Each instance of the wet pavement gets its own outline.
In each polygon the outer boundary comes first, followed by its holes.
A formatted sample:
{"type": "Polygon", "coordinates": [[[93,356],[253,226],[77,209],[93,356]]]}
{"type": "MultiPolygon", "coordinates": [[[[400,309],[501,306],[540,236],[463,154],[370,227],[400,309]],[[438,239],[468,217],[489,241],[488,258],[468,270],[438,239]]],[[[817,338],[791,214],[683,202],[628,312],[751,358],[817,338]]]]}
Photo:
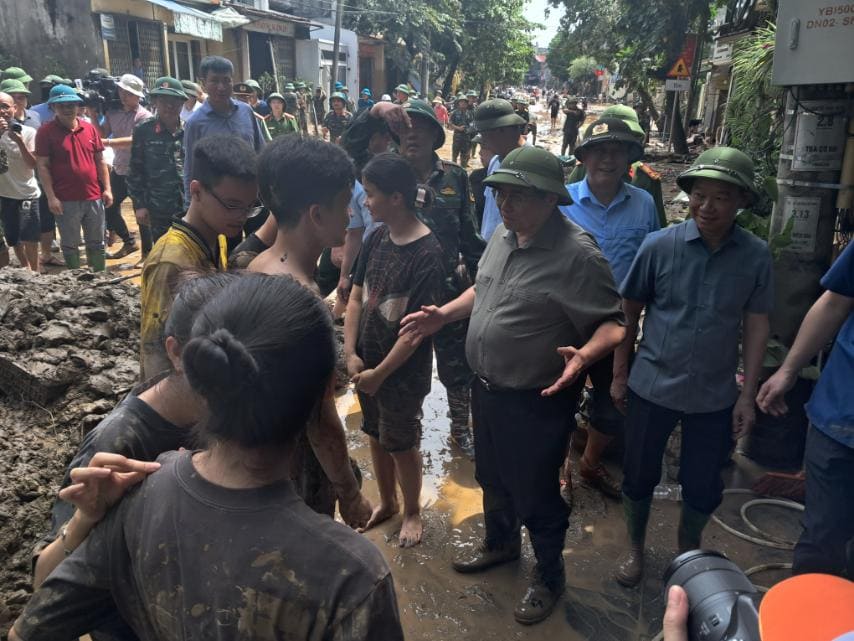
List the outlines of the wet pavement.
{"type": "MultiPolygon", "coordinates": [[[[622,588],[611,577],[625,538],[620,504],[575,481],[574,505],[564,554],[569,585],[558,609],[547,622],[524,628],[513,620],[513,608],[525,589],[534,564],[533,553],[523,531],[523,554],[521,560],[477,575],[459,575],[450,568],[454,556],[478,546],[483,533],[481,492],[474,478],[474,465],[448,442],[449,426],[444,389],[435,377],[432,390],[425,403],[422,449],[424,460],[424,484],[421,500],[425,527],[423,544],[412,549],[400,549],[396,540],[402,517],[395,517],[365,534],[381,549],[393,571],[406,638],[415,641],[461,639],[501,641],[520,639],[608,640],[651,639],[660,631],[663,608],[661,575],[676,552],[676,530],[679,508],[675,501],[655,501],[650,521],[647,570],[643,586],[633,589],[622,588]]],[[[707,527],[703,547],[722,551],[744,569],[761,564],[790,561],[791,552],[762,547],[737,539],[713,523],[707,527]]],[[[360,432],[361,415],[357,399],[350,389],[338,395],[338,410],[345,419],[350,450],[363,471],[365,492],[372,501],[379,500],[370,461],[367,437],[360,432]]],[[[759,507],[750,513],[759,527],[789,540],[798,537],[797,514],[784,509],[759,507]]],[[[749,487],[762,471],[748,460],[736,455],[736,463],[727,469],[728,487],[749,487]]],[[[751,496],[728,496],[718,513],[725,522],[744,531],[737,508],[751,496]]],[[[769,571],[755,576],[755,582],[768,586],[788,576],[788,571],[769,571]]],[[[612,461],[607,463],[612,472],[619,475],[619,465],[612,461]]]]}

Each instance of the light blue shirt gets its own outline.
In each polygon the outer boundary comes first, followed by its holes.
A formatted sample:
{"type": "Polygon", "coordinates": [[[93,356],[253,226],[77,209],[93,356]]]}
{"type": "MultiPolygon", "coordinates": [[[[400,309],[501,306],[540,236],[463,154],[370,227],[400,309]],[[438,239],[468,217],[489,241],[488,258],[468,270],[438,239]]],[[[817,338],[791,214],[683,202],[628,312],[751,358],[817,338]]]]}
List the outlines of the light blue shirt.
{"type": "Polygon", "coordinates": [[[350,221],[346,229],[363,229],[363,240],[367,239],[368,235],[383,223],[373,221],[370,211],[366,205],[366,193],[361,183],[356,179],[349,206],[350,212],[350,221]]]}
{"type": "MultiPolygon", "coordinates": [[[[493,188],[486,186],[484,188],[484,209],[480,232],[483,239],[488,242],[490,237],[497,227],[502,221],[497,203],[495,199],[495,193],[493,188]]],[[[491,175],[500,166],[501,160],[496,154],[491,160],[487,168],[487,176],[491,175]]]]}
{"type": "Polygon", "coordinates": [[[32,107],[32,111],[35,111],[38,115],[40,119],[41,124],[44,124],[54,119],[54,113],[50,107],[47,102],[43,102],[32,107]]]}
{"type": "Polygon", "coordinates": [[[586,176],[582,181],[566,185],[574,204],[558,207],[567,217],[593,236],[611,267],[615,282],[619,285],[625,277],[643,240],[647,234],[660,228],[657,212],[653,198],[645,191],[621,181],[621,188],[608,206],[603,205],[590,190],[586,176]]]}
{"type": "Polygon", "coordinates": [[[189,207],[190,193],[189,185],[192,179],[193,163],[193,152],[195,143],[205,137],[216,134],[226,134],[235,135],[243,138],[258,152],[265,144],[260,122],[249,105],[238,101],[230,99],[232,110],[229,115],[223,116],[214,111],[207,101],[186,121],[184,131],[184,184],[185,204],[189,207]]]}

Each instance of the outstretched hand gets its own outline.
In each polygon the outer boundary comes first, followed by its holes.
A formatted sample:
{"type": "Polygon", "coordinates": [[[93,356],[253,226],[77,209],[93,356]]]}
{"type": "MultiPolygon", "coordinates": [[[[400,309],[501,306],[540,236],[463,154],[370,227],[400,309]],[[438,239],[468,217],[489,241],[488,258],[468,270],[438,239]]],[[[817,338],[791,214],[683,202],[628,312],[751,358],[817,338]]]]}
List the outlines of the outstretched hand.
{"type": "Polygon", "coordinates": [[[422,306],[420,311],[412,313],[404,317],[401,321],[401,328],[399,332],[399,336],[408,336],[414,340],[420,340],[434,334],[440,330],[447,322],[443,313],[440,308],[434,305],[422,306]]]}
{"type": "Polygon", "coordinates": [[[551,396],[571,385],[588,366],[587,359],[583,356],[578,348],[569,346],[567,347],[558,347],[557,352],[565,359],[565,366],[562,374],[552,385],[541,392],[541,396],[551,396]]]}
{"type": "Polygon", "coordinates": [[[161,464],[154,462],[145,462],[127,458],[119,454],[100,452],[91,457],[88,467],[75,468],[71,472],[72,484],[60,491],[59,498],[75,505],[83,517],[93,523],[100,521],[111,507],[118,502],[129,488],[139,483],[149,474],[159,469],[161,464]]]}

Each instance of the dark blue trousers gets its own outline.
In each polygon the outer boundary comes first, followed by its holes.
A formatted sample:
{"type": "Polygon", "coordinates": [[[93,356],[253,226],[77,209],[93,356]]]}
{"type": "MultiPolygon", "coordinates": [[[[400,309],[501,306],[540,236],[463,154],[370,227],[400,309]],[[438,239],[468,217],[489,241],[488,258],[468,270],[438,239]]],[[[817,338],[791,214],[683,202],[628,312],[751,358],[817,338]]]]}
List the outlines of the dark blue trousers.
{"type": "Polygon", "coordinates": [[[794,551],[793,574],[814,573],[826,573],[854,579],[854,449],[846,446],[813,427],[809,430],[805,449],[806,493],[805,510],[802,521],[803,531],[794,551]]]}

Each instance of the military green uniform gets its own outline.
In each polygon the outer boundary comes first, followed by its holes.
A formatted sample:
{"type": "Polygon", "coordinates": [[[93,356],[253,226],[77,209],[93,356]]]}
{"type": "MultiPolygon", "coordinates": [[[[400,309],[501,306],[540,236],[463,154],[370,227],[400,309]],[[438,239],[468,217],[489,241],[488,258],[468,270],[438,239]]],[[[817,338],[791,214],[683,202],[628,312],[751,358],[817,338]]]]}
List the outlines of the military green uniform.
{"type": "MultiPolygon", "coordinates": [[[[476,273],[478,262],[485,248],[485,243],[477,232],[472,209],[474,203],[467,174],[460,166],[434,156],[434,169],[426,183],[435,193],[435,201],[429,209],[418,210],[418,216],[436,236],[443,248],[446,271],[444,303],[455,298],[471,285],[476,273]],[[460,267],[460,257],[465,268],[465,273],[460,267]]],[[[434,338],[439,377],[444,386],[449,389],[471,385],[473,375],[465,358],[465,339],[469,322],[465,320],[446,325],[434,338]]]]}
{"type": "Polygon", "coordinates": [[[458,158],[462,167],[467,167],[469,161],[471,150],[471,127],[473,120],[473,114],[472,110],[463,111],[458,108],[451,113],[449,121],[451,125],[465,127],[465,131],[454,131],[452,141],[452,159],[455,163],[458,158]]]}
{"type": "Polygon", "coordinates": [[[294,133],[299,133],[299,128],[297,120],[294,116],[284,111],[282,119],[278,120],[271,114],[267,120],[266,124],[272,138],[282,135],[294,133]]]}
{"type": "Polygon", "coordinates": [[[127,179],[127,187],[135,210],[148,209],[153,244],[168,230],[173,218],[182,214],[184,210],[183,187],[183,167],[184,163],[183,130],[180,125],[174,133],[169,131],[158,118],[151,118],[139,124],[134,130],[131,149],[130,170],[127,179]]]}
{"type": "MultiPolygon", "coordinates": [[[[664,227],[668,225],[664,206],[660,174],[654,170],[646,163],[639,161],[632,164],[629,172],[625,175],[624,180],[629,183],[648,192],[653,198],[658,214],[660,227],[664,227]]],[[[578,182],[584,179],[586,175],[586,170],[582,163],[578,163],[570,174],[568,184],[578,182]]]]}

